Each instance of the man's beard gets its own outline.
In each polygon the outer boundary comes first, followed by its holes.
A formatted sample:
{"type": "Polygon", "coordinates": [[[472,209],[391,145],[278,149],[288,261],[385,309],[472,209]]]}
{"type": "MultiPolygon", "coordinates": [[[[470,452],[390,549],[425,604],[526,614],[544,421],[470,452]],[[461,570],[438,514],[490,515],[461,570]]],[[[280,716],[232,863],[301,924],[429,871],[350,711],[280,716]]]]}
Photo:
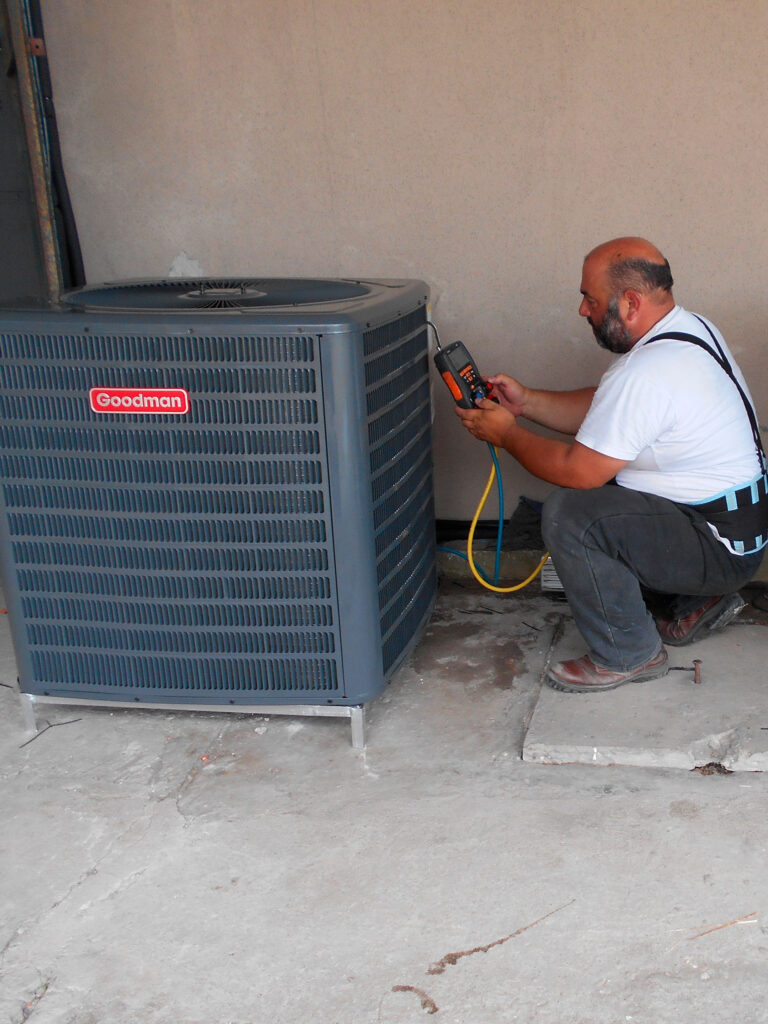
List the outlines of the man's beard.
{"type": "Polygon", "coordinates": [[[623,354],[630,350],[633,344],[631,337],[619,314],[618,300],[614,299],[609,302],[601,324],[597,327],[589,318],[596,340],[600,346],[616,354],[623,354]]]}

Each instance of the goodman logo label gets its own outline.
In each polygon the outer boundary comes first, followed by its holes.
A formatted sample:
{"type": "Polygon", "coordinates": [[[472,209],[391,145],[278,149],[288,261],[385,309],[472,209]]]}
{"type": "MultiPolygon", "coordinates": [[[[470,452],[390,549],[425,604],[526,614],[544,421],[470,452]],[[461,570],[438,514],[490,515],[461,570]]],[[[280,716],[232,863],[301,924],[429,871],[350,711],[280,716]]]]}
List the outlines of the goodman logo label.
{"type": "Polygon", "coordinates": [[[189,412],[189,396],[187,390],[175,388],[142,388],[138,389],[126,388],[92,388],[89,393],[90,405],[93,412],[101,413],[183,415],[189,412]]]}

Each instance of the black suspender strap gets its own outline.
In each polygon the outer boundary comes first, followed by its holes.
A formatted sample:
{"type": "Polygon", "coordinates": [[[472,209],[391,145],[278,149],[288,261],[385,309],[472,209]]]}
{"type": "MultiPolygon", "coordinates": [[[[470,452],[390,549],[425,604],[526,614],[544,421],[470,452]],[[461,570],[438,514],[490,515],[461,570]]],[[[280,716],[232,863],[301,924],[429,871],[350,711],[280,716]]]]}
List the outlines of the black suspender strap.
{"type": "Polygon", "coordinates": [[[716,337],[706,322],[697,316],[714,343],[716,352],[704,340],[692,334],[681,332],[663,332],[647,340],[646,344],[665,339],[686,341],[703,349],[713,358],[734,383],[742,399],[750,424],[757,454],[760,474],[753,482],[739,488],[735,488],[720,497],[707,501],[687,504],[677,503],[682,508],[692,510],[700,514],[717,529],[718,533],[729,540],[740,553],[749,553],[759,550],[768,543],[768,478],[766,474],[766,458],[755,412],[743,388],[736,377],[730,363],[716,337]]]}
{"type": "Polygon", "coordinates": [[[661,333],[649,339],[644,345],[663,339],[680,340],[691,343],[701,348],[714,358],[735,385],[743,402],[749,420],[758,457],[759,466],[762,471],[765,467],[766,459],[759,428],[754,410],[743,388],[736,377],[730,364],[715,336],[708,324],[700,317],[696,316],[710,336],[718,352],[716,352],[702,339],[694,335],[683,332],[667,332],[661,333]]]}

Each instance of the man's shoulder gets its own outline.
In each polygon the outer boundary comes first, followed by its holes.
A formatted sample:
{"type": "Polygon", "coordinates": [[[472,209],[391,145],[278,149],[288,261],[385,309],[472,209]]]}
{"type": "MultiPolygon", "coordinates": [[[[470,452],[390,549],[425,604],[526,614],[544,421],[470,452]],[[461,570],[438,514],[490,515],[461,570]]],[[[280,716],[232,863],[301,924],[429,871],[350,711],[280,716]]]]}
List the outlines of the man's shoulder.
{"type": "Polygon", "coordinates": [[[678,305],[657,322],[654,326],[640,341],[637,348],[662,334],[671,333],[681,333],[690,334],[703,340],[711,340],[711,331],[720,339],[720,333],[715,325],[705,317],[700,314],[688,310],[678,305]]]}
{"type": "Polygon", "coordinates": [[[628,354],[631,358],[632,370],[637,371],[642,366],[664,362],[673,363],[684,359],[699,347],[684,339],[668,338],[669,334],[687,335],[700,340],[711,346],[716,337],[719,343],[723,341],[716,328],[703,318],[678,306],[666,316],[633,347],[628,354]]]}
{"type": "Polygon", "coordinates": [[[691,383],[699,377],[699,358],[705,355],[697,347],[686,342],[661,340],[656,343],[638,343],[628,352],[618,358],[607,368],[600,381],[597,391],[604,397],[619,394],[634,394],[637,400],[652,394],[660,401],[664,395],[675,394],[688,379],[691,383]]]}

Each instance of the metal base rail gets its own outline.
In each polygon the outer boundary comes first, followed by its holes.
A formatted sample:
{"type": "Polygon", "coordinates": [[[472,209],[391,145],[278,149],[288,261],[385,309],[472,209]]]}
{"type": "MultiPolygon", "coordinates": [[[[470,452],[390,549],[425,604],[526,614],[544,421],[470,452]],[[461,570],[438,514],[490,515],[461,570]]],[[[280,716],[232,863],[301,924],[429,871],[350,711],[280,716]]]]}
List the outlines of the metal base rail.
{"type": "Polygon", "coordinates": [[[247,714],[265,717],[272,715],[346,718],[350,719],[352,746],[356,749],[363,749],[365,745],[365,709],[363,705],[247,705],[205,706],[197,704],[124,701],[99,701],[90,699],[39,695],[19,692],[25,729],[37,733],[35,707],[39,704],[82,706],[97,708],[111,708],[151,710],[247,714]]]}

